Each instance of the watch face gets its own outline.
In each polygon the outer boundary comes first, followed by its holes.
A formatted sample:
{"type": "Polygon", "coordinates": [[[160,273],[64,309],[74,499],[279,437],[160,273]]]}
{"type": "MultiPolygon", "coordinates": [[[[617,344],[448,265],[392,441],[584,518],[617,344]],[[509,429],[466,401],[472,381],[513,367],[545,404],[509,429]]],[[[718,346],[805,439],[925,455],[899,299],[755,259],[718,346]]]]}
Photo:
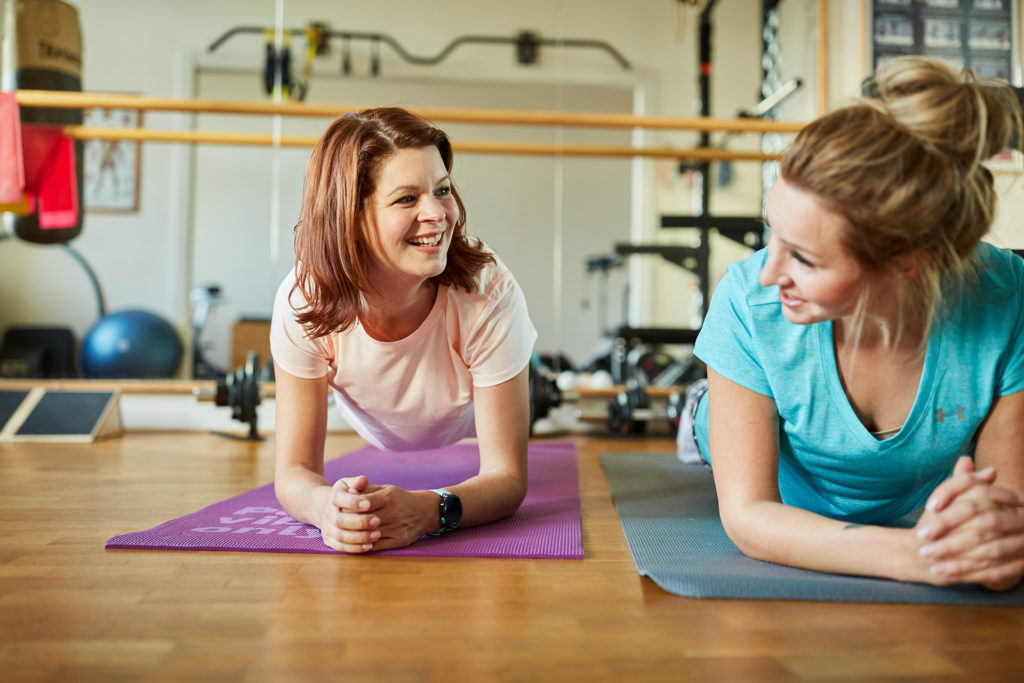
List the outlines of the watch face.
{"type": "Polygon", "coordinates": [[[461,500],[453,494],[442,495],[441,508],[443,518],[443,527],[450,530],[456,528],[460,525],[462,517],[462,507],[461,500]]]}

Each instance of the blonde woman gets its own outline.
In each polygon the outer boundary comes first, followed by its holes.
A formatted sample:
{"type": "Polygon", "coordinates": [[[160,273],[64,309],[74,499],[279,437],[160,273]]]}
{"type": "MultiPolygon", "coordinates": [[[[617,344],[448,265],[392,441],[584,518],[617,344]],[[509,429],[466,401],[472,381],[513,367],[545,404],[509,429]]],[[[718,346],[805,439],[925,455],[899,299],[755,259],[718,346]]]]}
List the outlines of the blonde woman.
{"type": "Polygon", "coordinates": [[[723,524],[734,543],[750,557],[815,570],[937,584],[978,583],[999,591],[1019,583],[1024,566],[1024,260],[982,242],[996,210],[992,175],[981,162],[1004,149],[1020,122],[1019,107],[1008,88],[975,82],[968,72],[959,76],[943,65],[915,57],[890,62],[876,77],[881,99],[856,103],[807,125],[783,157],[780,178],[766,202],[766,221],[771,233],[767,248],[732,266],[716,290],[694,352],[708,365],[708,390],[696,406],[694,432],[699,450],[713,468],[723,524]],[[912,529],[898,523],[917,518],[912,529]]]}

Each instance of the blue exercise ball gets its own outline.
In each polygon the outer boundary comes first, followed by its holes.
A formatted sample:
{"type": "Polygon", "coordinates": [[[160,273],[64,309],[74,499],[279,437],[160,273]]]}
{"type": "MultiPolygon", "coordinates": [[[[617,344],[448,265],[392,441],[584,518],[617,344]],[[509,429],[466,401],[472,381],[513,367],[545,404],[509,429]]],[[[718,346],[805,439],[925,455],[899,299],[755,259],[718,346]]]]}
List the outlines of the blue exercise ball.
{"type": "Polygon", "coordinates": [[[163,378],[175,376],[182,360],[183,348],[180,338],[170,323],[158,315],[142,310],[127,310],[104,316],[89,330],[80,347],[80,361],[83,374],[89,378],[163,378]]]}

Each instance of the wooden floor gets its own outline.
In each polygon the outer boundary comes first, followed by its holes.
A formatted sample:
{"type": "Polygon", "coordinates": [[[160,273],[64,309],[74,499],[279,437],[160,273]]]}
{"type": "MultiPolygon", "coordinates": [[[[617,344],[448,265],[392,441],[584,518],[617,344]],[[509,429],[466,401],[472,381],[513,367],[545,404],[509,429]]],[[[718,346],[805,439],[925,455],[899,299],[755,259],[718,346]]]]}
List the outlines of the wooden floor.
{"type": "MultiPolygon", "coordinates": [[[[104,550],[104,541],[115,535],[147,528],[272,480],[272,440],[256,444],[199,433],[134,433],[90,445],[0,444],[0,681],[236,680],[253,681],[365,680],[400,681],[924,680],[1024,680],[1024,609],[1011,608],[708,600],[688,599],[669,594],[636,573],[597,457],[601,451],[672,451],[671,441],[579,438],[584,561],[361,557],[254,553],[104,550]]],[[[362,445],[354,436],[330,435],[327,453],[340,454],[362,445]]]]}

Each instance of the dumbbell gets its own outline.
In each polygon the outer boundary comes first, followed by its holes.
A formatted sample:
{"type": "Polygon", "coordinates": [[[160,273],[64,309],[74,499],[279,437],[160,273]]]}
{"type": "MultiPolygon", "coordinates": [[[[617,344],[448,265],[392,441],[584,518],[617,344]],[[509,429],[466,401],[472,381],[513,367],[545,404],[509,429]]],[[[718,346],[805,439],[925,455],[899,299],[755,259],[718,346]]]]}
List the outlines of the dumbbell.
{"type": "Polygon", "coordinates": [[[212,393],[196,388],[194,394],[198,400],[212,400],[217,406],[230,407],[232,411],[232,418],[249,425],[249,433],[245,440],[261,440],[258,431],[258,414],[257,409],[263,397],[260,377],[258,376],[260,360],[258,353],[251,351],[247,353],[245,365],[217,380],[212,393]]]}
{"type": "MultiPolygon", "coordinates": [[[[675,430],[679,428],[684,402],[684,396],[678,391],[671,391],[666,397],[663,393],[655,395],[666,399],[667,403],[664,410],[654,410],[651,405],[651,396],[643,386],[637,386],[619,392],[607,405],[607,426],[610,431],[625,435],[644,433],[647,423],[653,420],[668,420],[675,430]]],[[[654,391],[663,392],[664,390],[655,387],[654,391]]]]}
{"type": "Polygon", "coordinates": [[[539,368],[531,362],[529,369],[530,432],[532,436],[533,425],[539,420],[547,416],[552,408],[558,407],[562,402],[562,394],[555,381],[551,379],[539,368]]]}
{"type": "Polygon", "coordinates": [[[630,434],[639,434],[645,431],[647,422],[661,416],[657,415],[651,410],[649,397],[643,387],[632,387],[618,393],[607,405],[607,425],[610,431],[625,435],[630,434]]]}

